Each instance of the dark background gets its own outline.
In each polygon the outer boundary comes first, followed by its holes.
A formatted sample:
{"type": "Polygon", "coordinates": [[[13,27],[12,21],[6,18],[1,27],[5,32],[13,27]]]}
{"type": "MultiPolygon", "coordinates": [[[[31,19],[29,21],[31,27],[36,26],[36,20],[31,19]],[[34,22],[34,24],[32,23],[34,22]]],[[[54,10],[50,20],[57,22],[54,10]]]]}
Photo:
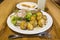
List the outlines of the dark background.
{"type": "Polygon", "coordinates": [[[0,0],[0,3],[4,2],[2,1],[4,0],[0,0]]]}

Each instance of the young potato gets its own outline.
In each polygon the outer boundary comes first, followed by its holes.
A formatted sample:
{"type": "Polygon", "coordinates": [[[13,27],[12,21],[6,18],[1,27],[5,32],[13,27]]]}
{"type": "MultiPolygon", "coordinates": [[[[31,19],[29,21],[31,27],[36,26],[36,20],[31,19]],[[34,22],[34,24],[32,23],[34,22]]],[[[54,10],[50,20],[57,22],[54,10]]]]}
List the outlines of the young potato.
{"type": "Polygon", "coordinates": [[[43,23],[42,25],[41,20],[38,21],[38,26],[41,27],[43,26],[43,23]]]}
{"type": "Polygon", "coordinates": [[[35,13],[38,15],[36,16],[42,16],[44,15],[40,12],[35,13]]]}
{"type": "Polygon", "coordinates": [[[34,23],[34,27],[38,26],[37,25],[37,20],[35,20],[34,23]]]}
{"type": "Polygon", "coordinates": [[[43,16],[43,14],[39,12],[37,14],[37,20],[40,20],[43,16]]]}
{"type": "Polygon", "coordinates": [[[46,20],[42,18],[41,20],[40,20],[43,25],[47,24],[46,23],[46,20]]]}
{"type": "Polygon", "coordinates": [[[36,17],[32,15],[30,20],[34,20],[32,21],[36,20],[36,17]]]}
{"type": "Polygon", "coordinates": [[[40,20],[42,17],[43,16],[37,16],[37,20],[40,20]]]}
{"type": "Polygon", "coordinates": [[[38,22],[38,25],[41,27],[46,24],[46,20],[42,18],[42,20],[41,18],[38,22]]]}
{"type": "Polygon", "coordinates": [[[32,24],[28,23],[27,26],[28,31],[29,30],[33,30],[33,28],[34,28],[32,24]]]}
{"type": "Polygon", "coordinates": [[[30,25],[31,23],[35,28],[37,25],[37,21],[36,20],[34,21],[30,21],[30,25]]]}
{"type": "Polygon", "coordinates": [[[20,24],[20,28],[23,30],[25,30],[27,25],[26,21],[22,21],[20,24]]]}
{"type": "Polygon", "coordinates": [[[30,24],[34,25],[34,21],[30,21],[30,24]]]}

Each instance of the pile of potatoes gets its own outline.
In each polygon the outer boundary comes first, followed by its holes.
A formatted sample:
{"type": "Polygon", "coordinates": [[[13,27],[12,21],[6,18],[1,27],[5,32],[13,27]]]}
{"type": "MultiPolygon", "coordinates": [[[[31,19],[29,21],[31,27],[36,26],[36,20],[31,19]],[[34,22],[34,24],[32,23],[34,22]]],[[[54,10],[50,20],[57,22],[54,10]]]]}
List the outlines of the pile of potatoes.
{"type": "Polygon", "coordinates": [[[31,17],[29,22],[25,21],[27,20],[22,20],[20,24],[20,28],[23,30],[27,30],[25,29],[29,30],[33,30],[35,27],[40,26],[38,27],[43,27],[43,25],[46,25],[47,18],[45,14],[44,16],[41,12],[36,12],[38,13],[33,14],[31,17]]]}

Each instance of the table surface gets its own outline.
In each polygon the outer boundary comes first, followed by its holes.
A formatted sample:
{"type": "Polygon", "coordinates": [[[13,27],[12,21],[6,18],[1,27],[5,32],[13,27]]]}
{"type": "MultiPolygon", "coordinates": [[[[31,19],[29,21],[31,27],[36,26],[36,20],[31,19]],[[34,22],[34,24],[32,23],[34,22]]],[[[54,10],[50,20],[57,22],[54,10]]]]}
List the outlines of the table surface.
{"type": "MultiPolygon", "coordinates": [[[[60,9],[56,7],[54,3],[53,3],[49,0],[47,0],[46,5],[46,6],[48,9],[49,14],[51,15],[54,21],[53,25],[52,26],[51,31],[49,28],[49,32],[52,36],[52,38],[51,39],[40,37],[27,37],[15,39],[13,40],[60,40],[60,18],[59,14],[60,16],[59,12],[60,14],[60,9]]],[[[9,40],[8,37],[9,35],[14,34],[16,34],[11,30],[9,29],[6,23],[6,20],[8,16],[12,11],[13,10],[14,10],[16,4],[23,1],[30,1],[28,0],[16,0],[18,1],[14,0],[4,0],[0,5],[0,30],[2,30],[2,28],[6,28],[2,31],[5,31],[1,34],[0,39],[1,40],[9,40]]],[[[37,0],[29,0],[35,2],[37,3],[37,0]]]]}

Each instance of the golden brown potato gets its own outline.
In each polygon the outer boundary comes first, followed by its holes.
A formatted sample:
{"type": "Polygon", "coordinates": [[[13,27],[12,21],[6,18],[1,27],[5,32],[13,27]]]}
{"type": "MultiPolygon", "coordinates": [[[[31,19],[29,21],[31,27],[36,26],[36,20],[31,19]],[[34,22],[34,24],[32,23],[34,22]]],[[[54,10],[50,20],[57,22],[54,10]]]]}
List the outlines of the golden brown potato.
{"type": "Polygon", "coordinates": [[[45,14],[44,16],[41,12],[37,12],[36,15],[34,14],[33,13],[30,19],[31,20],[27,22],[26,20],[22,21],[21,20],[20,27],[22,30],[26,29],[29,30],[33,30],[35,27],[40,26],[38,27],[43,27],[44,24],[45,26],[47,18],[45,14]]]}
{"type": "Polygon", "coordinates": [[[42,18],[41,20],[40,20],[43,25],[47,24],[46,23],[46,20],[42,18]]]}
{"type": "Polygon", "coordinates": [[[41,20],[38,21],[38,26],[41,27],[43,26],[43,23],[42,25],[41,20]]]}
{"type": "Polygon", "coordinates": [[[35,19],[34,23],[34,27],[38,26],[37,25],[37,21],[35,19]]]}
{"type": "Polygon", "coordinates": [[[32,24],[28,23],[27,26],[28,31],[29,30],[33,30],[33,28],[34,28],[32,24]]]}
{"type": "Polygon", "coordinates": [[[34,21],[30,21],[30,25],[31,23],[35,28],[37,25],[37,21],[36,20],[34,21]]]}
{"type": "Polygon", "coordinates": [[[42,17],[43,16],[37,16],[37,20],[40,20],[42,17]]]}
{"type": "Polygon", "coordinates": [[[44,15],[40,12],[39,12],[35,14],[37,14],[37,16],[41,16],[44,15]]]}
{"type": "Polygon", "coordinates": [[[41,18],[38,22],[38,25],[41,27],[46,24],[46,20],[42,18],[42,20],[41,18]]]}
{"type": "Polygon", "coordinates": [[[43,14],[39,12],[37,14],[37,20],[40,20],[43,16],[43,14]]]}
{"type": "Polygon", "coordinates": [[[34,22],[35,21],[30,21],[30,25],[31,23],[33,26],[34,22]]]}
{"type": "Polygon", "coordinates": [[[29,20],[34,20],[32,21],[36,20],[36,17],[35,16],[31,16],[31,19],[29,20]]]}
{"type": "Polygon", "coordinates": [[[20,28],[23,30],[26,29],[27,24],[26,21],[22,21],[20,24],[20,28]]]}

